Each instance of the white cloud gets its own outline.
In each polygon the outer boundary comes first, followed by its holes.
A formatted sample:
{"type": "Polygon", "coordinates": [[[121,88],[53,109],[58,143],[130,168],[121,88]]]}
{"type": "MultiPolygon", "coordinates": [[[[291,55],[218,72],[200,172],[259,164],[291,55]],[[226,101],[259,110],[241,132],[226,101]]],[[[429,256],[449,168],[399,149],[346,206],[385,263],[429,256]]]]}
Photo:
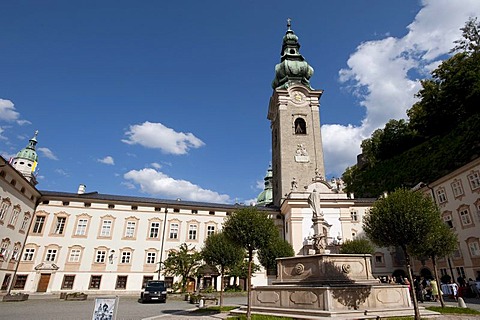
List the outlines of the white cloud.
{"type": "Polygon", "coordinates": [[[128,131],[125,133],[129,139],[123,139],[122,142],[133,145],[134,144],[139,144],[147,148],[160,149],[165,153],[170,154],[175,154],[177,155],[186,154],[190,148],[198,148],[204,145],[204,142],[197,138],[191,133],[176,132],[175,130],[167,127],[160,123],[152,123],[147,121],[142,124],[130,126],[128,131]]]}
{"type": "Polygon", "coordinates": [[[14,105],[10,100],[0,99],[0,120],[8,121],[10,121],[8,122],[15,121],[19,118],[20,114],[19,113],[15,111],[15,109],[14,105]]]}
{"type": "Polygon", "coordinates": [[[109,156],[104,157],[106,158],[101,159],[97,159],[98,162],[109,165],[113,165],[115,164],[114,161],[113,157],[109,156]]]}
{"type": "Polygon", "coordinates": [[[360,144],[363,139],[368,138],[375,129],[383,127],[390,119],[397,119],[406,118],[406,112],[416,101],[414,96],[421,87],[418,79],[409,79],[409,74],[421,74],[427,76],[431,70],[437,66],[454,45],[453,41],[461,38],[461,29],[469,17],[478,15],[480,11],[480,2],[476,0],[463,0],[459,1],[441,0],[423,0],[421,9],[412,23],[407,26],[408,32],[403,38],[387,37],[381,40],[364,42],[358,46],[355,52],[351,54],[347,62],[348,68],[339,71],[339,80],[350,89],[366,110],[365,116],[360,126],[322,125],[322,134],[326,166],[328,175],[338,176],[349,166],[355,164],[357,154],[361,152],[360,144]]]}
{"type": "Polygon", "coordinates": [[[69,177],[69,175],[65,170],[61,169],[56,169],[53,171],[62,176],[69,177]]]}
{"type": "Polygon", "coordinates": [[[130,180],[134,183],[139,185],[142,191],[151,195],[168,197],[169,198],[179,198],[183,200],[220,203],[228,203],[230,200],[230,196],[223,194],[223,195],[213,191],[204,189],[197,185],[185,180],[176,180],[163,173],[151,168],[146,168],[139,170],[132,170],[124,174],[125,179],[130,180]]]}
{"type": "Polygon", "coordinates": [[[53,160],[58,160],[58,159],[52,151],[48,148],[44,147],[41,147],[37,149],[47,158],[53,160]]]}
{"type": "Polygon", "coordinates": [[[156,169],[158,170],[158,169],[162,168],[162,165],[158,163],[154,162],[155,163],[151,163],[151,166],[156,169]]]}

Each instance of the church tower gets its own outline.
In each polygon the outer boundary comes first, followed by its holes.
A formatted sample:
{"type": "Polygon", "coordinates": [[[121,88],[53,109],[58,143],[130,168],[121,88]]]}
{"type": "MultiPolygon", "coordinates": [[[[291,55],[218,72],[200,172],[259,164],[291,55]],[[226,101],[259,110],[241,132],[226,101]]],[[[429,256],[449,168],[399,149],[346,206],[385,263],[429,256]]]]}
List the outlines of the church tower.
{"type": "Polygon", "coordinates": [[[311,184],[313,178],[324,179],[325,174],[321,134],[319,107],[319,100],[324,90],[316,90],[311,87],[309,80],[313,73],[313,69],[299,52],[300,46],[298,38],[291,28],[290,18],[288,19],[287,30],[283,40],[281,55],[281,62],[275,66],[275,77],[272,83],[273,94],[270,100],[267,118],[271,121],[272,141],[273,197],[273,205],[280,206],[286,195],[295,190],[303,191],[303,188],[311,184]]]}
{"type": "Polygon", "coordinates": [[[17,153],[16,157],[12,158],[12,166],[28,180],[31,184],[36,185],[37,183],[34,173],[37,164],[38,158],[35,147],[36,148],[38,131],[36,131],[34,136],[29,140],[29,144],[23,149],[17,153]]]}

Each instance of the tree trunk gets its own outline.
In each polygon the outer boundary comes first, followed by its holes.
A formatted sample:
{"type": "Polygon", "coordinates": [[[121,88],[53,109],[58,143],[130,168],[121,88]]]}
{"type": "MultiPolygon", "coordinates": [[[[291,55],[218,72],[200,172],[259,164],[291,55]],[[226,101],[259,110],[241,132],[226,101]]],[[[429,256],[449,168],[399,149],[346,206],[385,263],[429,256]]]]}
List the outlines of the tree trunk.
{"type": "Polygon", "coordinates": [[[415,316],[414,320],[421,320],[416,296],[413,283],[413,279],[411,267],[410,262],[410,257],[405,248],[403,248],[404,254],[405,254],[406,268],[407,266],[408,279],[410,283],[410,287],[409,290],[413,303],[415,316]]]}
{"type": "Polygon", "coordinates": [[[221,271],[221,278],[220,295],[220,310],[223,306],[223,299],[224,283],[224,269],[222,266],[221,271]]]}
{"type": "Polygon", "coordinates": [[[445,306],[444,300],[443,298],[443,294],[441,290],[441,283],[439,279],[438,274],[436,262],[436,257],[434,256],[431,257],[433,267],[435,280],[436,280],[439,293],[439,301],[440,299],[441,307],[444,308],[445,306]]]}
{"type": "Polygon", "coordinates": [[[250,298],[251,292],[251,274],[253,255],[253,251],[251,250],[249,250],[248,257],[248,268],[247,287],[247,312],[246,316],[247,320],[251,320],[251,296],[250,298]]]}

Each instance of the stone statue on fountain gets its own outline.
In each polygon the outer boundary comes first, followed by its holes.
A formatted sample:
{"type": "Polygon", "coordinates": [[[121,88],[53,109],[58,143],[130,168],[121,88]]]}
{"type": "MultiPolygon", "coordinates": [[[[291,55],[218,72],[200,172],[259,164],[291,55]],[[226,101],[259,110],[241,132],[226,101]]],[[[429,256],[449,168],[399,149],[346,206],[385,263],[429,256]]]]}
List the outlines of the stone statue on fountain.
{"type": "Polygon", "coordinates": [[[327,224],[324,219],[324,216],[321,210],[320,200],[320,196],[318,192],[314,189],[310,195],[308,201],[313,213],[312,218],[314,233],[310,238],[313,242],[313,247],[315,251],[315,254],[321,254],[325,253],[327,242],[326,242],[328,234],[327,228],[327,224]]]}

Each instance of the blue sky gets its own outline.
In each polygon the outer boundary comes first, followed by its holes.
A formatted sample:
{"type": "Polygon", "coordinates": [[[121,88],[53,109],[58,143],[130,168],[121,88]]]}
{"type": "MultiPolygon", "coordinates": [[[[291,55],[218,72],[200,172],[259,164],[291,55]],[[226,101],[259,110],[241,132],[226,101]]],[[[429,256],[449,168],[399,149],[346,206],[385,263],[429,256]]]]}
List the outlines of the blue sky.
{"type": "Polygon", "coordinates": [[[275,66],[279,61],[282,38],[286,30],[286,18],[292,18],[292,28],[299,37],[301,52],[315,71],[310,83],[314,88],[325,90],[321,100],[321,119],[327,177],[340,176],[347,167],[355,163],[361,141],[392,118],[406,118],[405,112],[415,101],[414,95],[420,87],[418,80],[427,77],[451,49],[467,19],[480,13],[480,0],[407,0],[275,1],[88,1],[1,1],[0,6],[0,153],[6,160],[27,145],[35,130],[39,130],[37,150],[39,154],[38,177],[40,190],[76,192],[79,184],[85,184],[89,192],[225,203],[248,203],[257,196],[263,186],[263,178],[271,159],[269,122],[266,118],[275,66]]]}

